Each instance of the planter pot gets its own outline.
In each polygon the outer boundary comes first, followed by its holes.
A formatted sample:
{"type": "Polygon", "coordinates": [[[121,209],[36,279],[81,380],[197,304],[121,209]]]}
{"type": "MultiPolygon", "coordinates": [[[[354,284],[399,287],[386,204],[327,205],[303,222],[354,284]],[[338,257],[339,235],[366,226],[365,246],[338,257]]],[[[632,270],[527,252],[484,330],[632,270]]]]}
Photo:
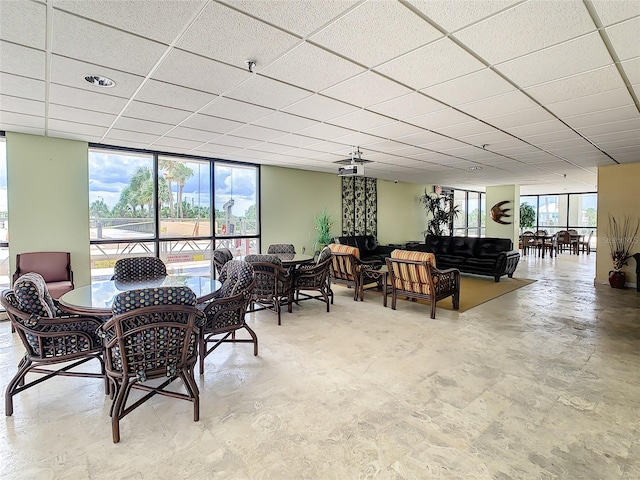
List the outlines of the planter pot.
{"type": "Polygon", "coordinates": [[[609,271],[609,282],[612,288],[624,288],[626,280],[625,273],[620,271],[609,271]]]}

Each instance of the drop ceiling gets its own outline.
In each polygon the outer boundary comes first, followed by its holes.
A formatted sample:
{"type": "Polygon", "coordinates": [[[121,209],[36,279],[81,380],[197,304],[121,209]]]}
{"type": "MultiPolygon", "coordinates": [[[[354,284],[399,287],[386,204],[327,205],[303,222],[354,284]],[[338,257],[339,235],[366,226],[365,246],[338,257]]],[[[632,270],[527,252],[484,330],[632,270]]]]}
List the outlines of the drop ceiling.
{"type": "Polygon", "coordinates": [[[354,146],[360,147],[369,177],[480,190],[490,185],[520,184],[522,194],[595,191],[598,166],[640,161],[640,1],[575,1],[355,0],[123,1],[0,1],[0,130],[80,140],[103,144],[336,173],[336,162],[349,156],[354,146]],[[84,75],[101,75],[117,82],[112,88],[99,88],[84,81],[84,75]],[[244,61],[256,61],[251,73],[244,61]]]}

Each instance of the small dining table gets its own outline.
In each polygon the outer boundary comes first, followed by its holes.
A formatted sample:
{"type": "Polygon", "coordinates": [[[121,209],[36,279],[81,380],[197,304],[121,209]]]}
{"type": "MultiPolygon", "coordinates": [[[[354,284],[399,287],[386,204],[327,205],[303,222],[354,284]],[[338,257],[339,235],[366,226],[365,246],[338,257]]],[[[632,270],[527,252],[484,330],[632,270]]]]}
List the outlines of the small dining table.
{"type": "MultiPolygon", "coordinates": [[[[274,255],[280,259],[283,267],[294,267],[303,264],[309,263],[313,261],[314,257],[313,255],[306,254],[276,253],[267,255],[274,255]]],[[[241,256],[237,258],[244,261],[246,256],[241,256]]]]}
{"type": "Polygon", "coordinates": [[[74,314],[98,316],[110,316],[112,303],[116,295],[122,292],[138,289],[165,286],[186,286],[193,290],[200,304],[212,298],[222,285],[219,281],[207,276],[185,275],[167,275],[166,277],[140,282],[119,282],[112,280],[94,282],[90,285],[77,288],[62,295],[58,301],[64,311],[74,314]]]}

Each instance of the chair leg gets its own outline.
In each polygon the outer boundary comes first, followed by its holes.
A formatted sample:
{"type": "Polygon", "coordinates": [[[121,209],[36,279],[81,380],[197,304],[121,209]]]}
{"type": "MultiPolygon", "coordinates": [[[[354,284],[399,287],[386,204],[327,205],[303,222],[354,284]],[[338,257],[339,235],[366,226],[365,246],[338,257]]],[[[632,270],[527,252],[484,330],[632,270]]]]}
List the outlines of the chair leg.
{"type": "Polygon", "coordinates": [[[254,356],[258,356],[258,340],[257,336],[253,330],[247,325],[245,323],[244,327],[248,332],[252,338],[253,339],[254,349],[254,356]]]}
{"type": "Polygon", "coordinates": [[[24,385],[24,378],[32,366],[32,361],[25,357],[18,364],[18,371],[8,385],[5,392],[5,416],[11,416],[13,412],[13,398],[16,388],[24,385]]]}
{"type": "Polygon", "coordinates": [[[431,319],[435,319],[436,317],[436,304],[437,302],[435,298],[432,298],[431,301],[431,310],[430,317],[431,319]]]}
{"type": "Polygon", "coordinates": [[[119,443],[120,437],[119,421],[126,402],[126,398],[130,389],[130,384],[126,379],[121,381],[113,404],[112,405],[112,417],[111,421],[112,425],[112,435],[113,443],[119,443]]]}
{"type": "Polygon", "coordinates": [[[204,363],[206,351],[206,347],[207,345],[204,339],[204,335],[201,330],[200,334],[198,344],[199,342],[199,371],[200,375],[204,375],[204,363]]]}
{"type": "Polygon", "coordinates": [[[458,289],[453,295],[452,297],[453,307],[454,310],[459,310],[460,304],[459,300],[460,296],[460,293],[458,289]]]}
{"type": "Polygon", "coordinates": [[[194,421],[199,421],[199,392],[196,384],[195,383],[195,379],[193,379],[189,370],[179,373],[180,378],[183,380],[186,389],[189,395],[193,400],[194,406],[194,421]]]}

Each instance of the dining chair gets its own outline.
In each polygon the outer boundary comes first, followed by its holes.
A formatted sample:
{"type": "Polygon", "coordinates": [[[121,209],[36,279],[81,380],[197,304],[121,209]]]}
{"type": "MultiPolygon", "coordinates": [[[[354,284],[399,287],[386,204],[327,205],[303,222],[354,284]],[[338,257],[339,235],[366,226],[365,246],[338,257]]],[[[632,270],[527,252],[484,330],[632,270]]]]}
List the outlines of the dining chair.
{"type": "Polygon", "coordinates": [[[296,253],[294,244],[272,244],[268,246],[267,254],[272,254],[283,253],[294,254],[296,253]]]}
{"type": "Polygon", "coordinates": [[[114,274],[112,279],[118,282],[129,283],[146,281],[165,277],[167,274],[166,266],[161,259],[157,257],[148,256],[146,257],[128,257],[119,259],[114,266],[114,274]]]}
{"type": "Polygon", "coordinates": [[[330,303],[333,304],[333,291],[331,290],[329,273],[331,265],[331,258],[332,254],[331,249],[327,246],[320,251],[316,264],[306,264],[301,266],[293,271],[293,275],[291,293],[294,297],[295,302],[298,303],[300,295],[308,299],[317,299],[325,302],[327,311],[330,312],[330,303]],[[313,290],[315,294],[305,293],[313,290]]]}
{"type": "Polygon", "coordinates": [[[33,272],[20,276],[14,283],[13,288],[4,290],[0,296],[0,302],[4,308],[26,351],[19,363],[17,372],[8,384],[5,393],[5,414],[10,417],[13,412],[13,397],[17,394],[55,376],[70,376],[99,378],[105,381],[105,393],[109,392],[102,355],[104,350],[102,339],[96,334],[96,330],[103,322],[98,318],[80,315],[67,315],[60,311],[47,290],[46,283],[40,274],[33,272]],[[101,366],[99,372],[76,371],[75,368],[91,360],[97,360],[101,366]],[[36,373],[44,376],[26,383],[25,380],[28,373],[36,373]]]}
{"type": "Polygon", "coordinates": [[[258,355],[258,339],[256,334],[244,321],[255,285],[255,277],[254,270],[251,264],[245,261],[235,260],[230,260],[223,267],[219,279],[223,285],[212,300],[198,306],[203,312],[205,316],[204,323],[200,331],[199,342],[199,365],[200,375],[204,375],[204,359],[223,343],[229,342],[234,343],[254,343],[254,356],[258,355]],[[250,339],[242,339],[236,338],[236,331],[244,329],[249,333],[250,339]],[[212,342],[213,346],[209,347],[212,342]]]}
{"type": "Polygon", "coordinates": [[[573,251],[571,234],[565,230],[561,230],[556,233],[557,253],[561,253],[568,249],[571,253],[573,251]]]}
{"type": "Polygon", "coordinates": [[[157,287],[132,290],[118,294],[114,299],[112,310],[114,316],[100,327],[98,333],[105,341],[105,366],[113,401],[110,411],[113,443],[120,442],[120,420],[157,394],[189,401],[193,403],[194,422],[199,420],[199,391],[194,376],[194,368],[198,355],[198,338],[205,315],[196,308],[196,295],[187,287],[157,287]],[[127,400],[132,389],[148,392],[127,407],[127,400]],[[181,379],[185,393],[166,388],[177,379],[181,379]],[[153,380],[162,380],[159,385],[146,383],[153,380]]]}
{"type": "Polygon", "coordinates": [[[282,261],[275,255],[265,255],[251,254],[245,256],[245,261],[251,264],[254,270],[256,284],[251,296],[250,308],[249,311],[254,312],[263,309],[267,309],[276,313],[278,320],[278,325],[281,325],[281,313],[283,304],[286,304],[288,312],[292,313],[292,308],[290,294],[292,276],[288,270],[282,267],[282,261]]]}
{"type": "Polygon", "coordinates": [[[16,269],[11,280],[14,282],[22,275],[29,272],[35,272],[40,274],[46,283],[47,289],[49,293],[53,298],[57,299],[67,292],[74,289],[73,272],[71,268],[70,252],[45,251],[47,252],[33,252],[21,253],[16,255],[16,269]]]}
{"type": "Polygon", "coordinates": [[[233,259],[233,255],[228,248],[218,248],[213,251],[213,260],[214,266],[216,270],[216,274],[219,276],[224,265],[229,261],[233,259]]]}
{"type": "Polygon", "coordinates": [[[530,231],[527,231],[522,234],[520,239],[521,247],[523,255],[527,255],[530,249],[533,249],[535,255],[535,250],[537,246],[536,238],[534,233],[530,231]]]}
{"type": "Polygon", "coordinates": [[[578,243],[578,247],[584,254],[585,250],[588,256],[590,253],[591,240],[594,232],[594,230],[591,230],[586,240],[584,239],[584,235],[583,237],[578,243]]]}

